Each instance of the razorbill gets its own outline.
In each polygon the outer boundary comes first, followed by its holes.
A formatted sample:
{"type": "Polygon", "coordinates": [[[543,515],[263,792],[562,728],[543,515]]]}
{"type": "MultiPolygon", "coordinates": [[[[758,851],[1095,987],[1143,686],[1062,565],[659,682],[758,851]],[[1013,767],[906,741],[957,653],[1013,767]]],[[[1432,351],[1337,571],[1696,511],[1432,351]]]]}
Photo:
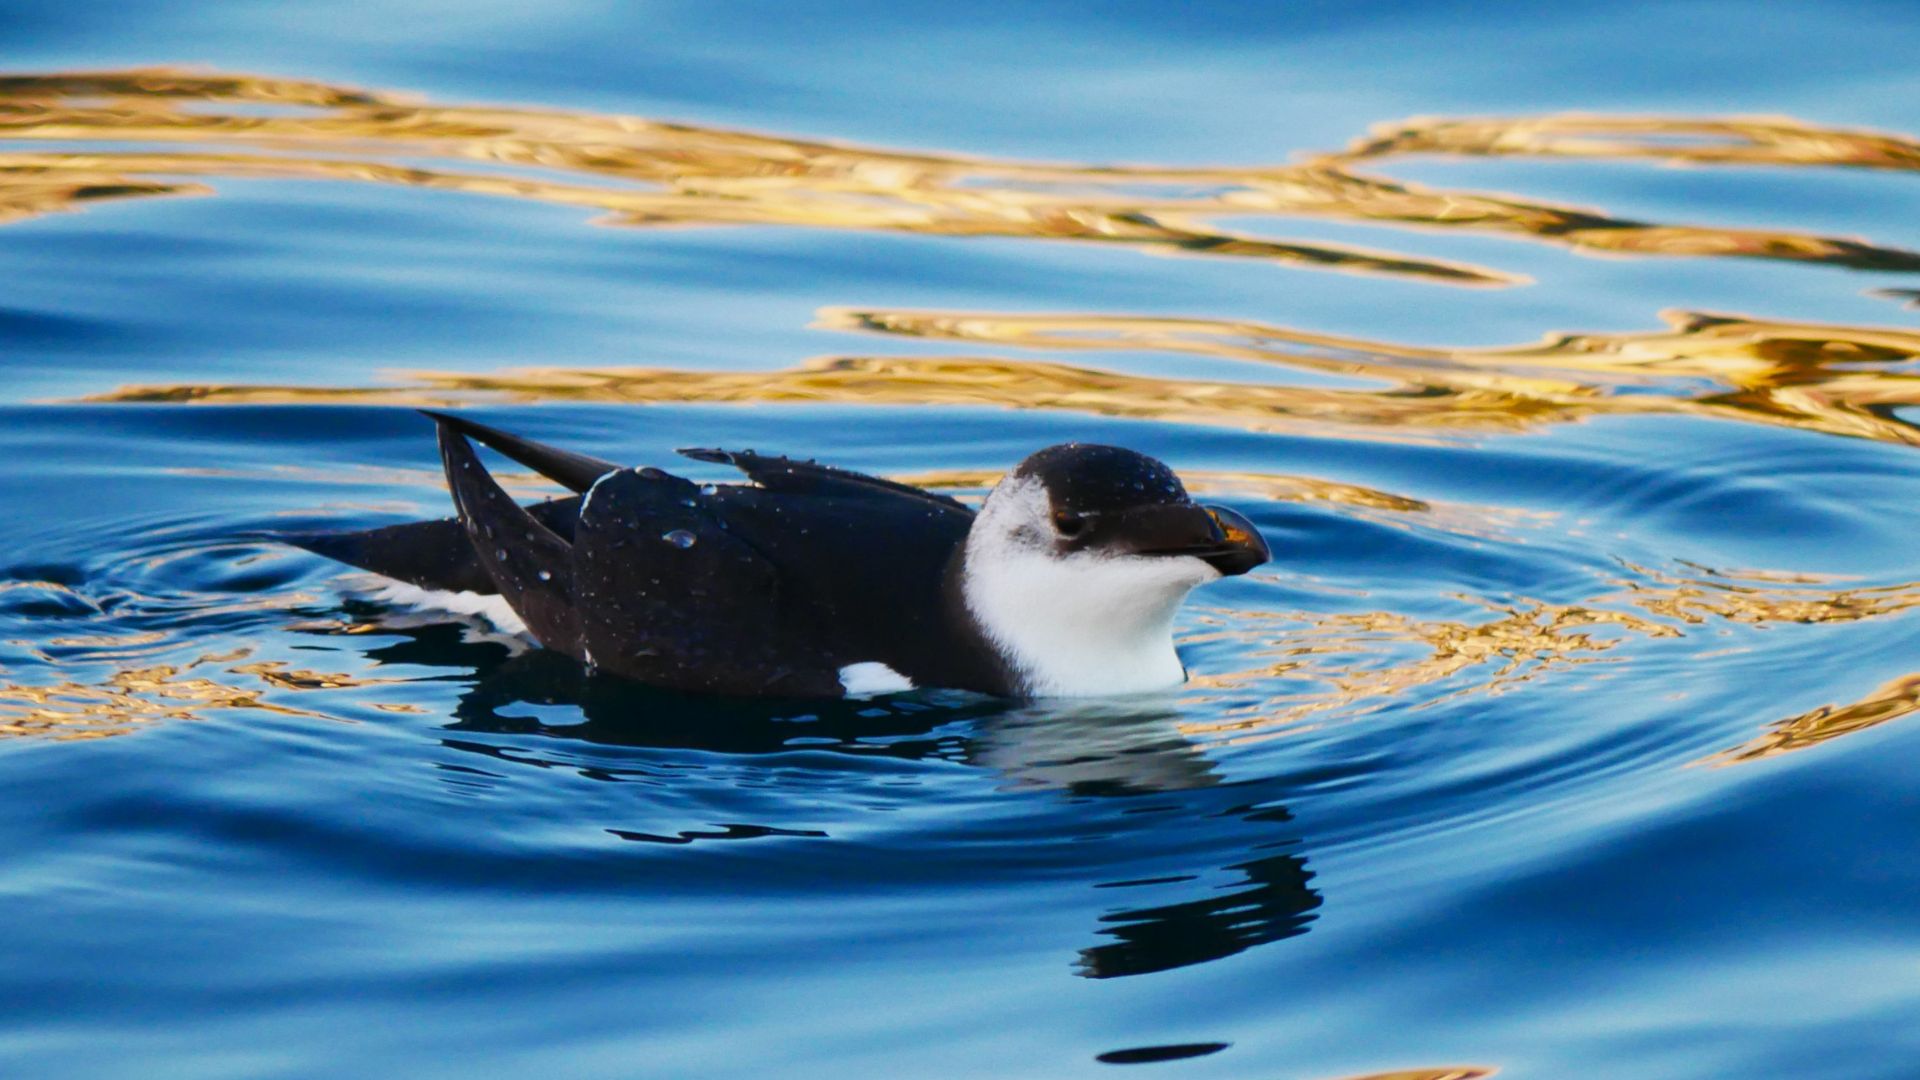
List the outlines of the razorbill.
{"type": "Polygon", "coordinates": [[[1076,443],[1048,447],[1027,458],[995,486],[977,513],[951,498],[892,481],[784,457],[711,449],[681,450],[687,458],[735,466],[751,482],[705,486],[653,468],[632,469],[544,445],[459,417],[431,412],[457,517],[361,531],[281,534],[288,543],[390,578],[408,595],[463,594],[467,610],[507,607],[537,642],[604,672],[663,687],[730,694],[811,697],[865,696],[922,687],[954,688],[1007,697],[1098,696],[1153,690],[1180,684],[1186,674],[1171,642],[1174,611],[1192,588],[1223,576],[1242,574],[1269,560],[1268,545],[1248,520],[1227,508],[1196,505],[1167,465],[1129,449],[1076,443]],[[489,475],[469,437],[571,489],[576,495],[521,507],[489,475]]]}

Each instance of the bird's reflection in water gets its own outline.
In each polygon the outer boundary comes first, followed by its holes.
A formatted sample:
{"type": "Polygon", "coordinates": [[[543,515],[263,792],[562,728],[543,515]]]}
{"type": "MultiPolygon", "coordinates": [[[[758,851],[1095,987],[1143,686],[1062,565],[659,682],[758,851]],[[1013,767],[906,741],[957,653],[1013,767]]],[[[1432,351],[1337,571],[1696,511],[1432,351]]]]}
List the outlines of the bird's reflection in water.
{"type": "MultiPolygon", "coordinates": [[[[1211,761],[1176,728],[1177,713],[1168,709],[1105,702],[1074,705],[1011,706],[979,719],[966,743],[968,763],[993,769],[1018,787],[1060,790],[1081,796],[1138,796],[1224,786],[1211,761]]],[[[1312,877],[1302,856],[1285,849],[1221,868],[1244,878],[1244,884],[1225,886],[1199,898],[1138,908],[1120,907],[1100,915],[1100,935],[1113,940],[1080,950],[1076,971],[1089,978],[1108,978],[1152,973],[1223,958],[1255,946],[1304,933],[1322,900],[1309,883],[1312,877]]],[[[1272,827],[1292,821],[1290,812],[1278,806],[1238,806],[1213,815],[1254,827],[1255,836],[1234,850],[1291,848],[1294,843],[1272,827]]],[[[1189,884],[1189,889],[1207,889],[1194,873],[1101,883],[1103,889],[1189,884]]]]}
{"type": "MultiPolygon", "coordinates": [[[[524,764],[554,765],[467,735],[531,735],[611,746],[743,755],[774,754],[805,747],[908,759],[942,759],[992,770],[1011,793],[1050,793],[1056,804],[1098,801],[1132,826],[1119,851],[1139,873],[1094,884],[1104,898],[1144,889],[1166,900],[1145,906],[1117,903],[1097,915],[1097,943],[1080,949],[1074,971],[1090,979],[1143,975],[1215,960],[1306,932],[1322,901],[1290,830],[1291,813],[1272,802],[1262,784],[1227,781],[1203,751],[1178,731],[1176,708],[1168,701],[1026,704],[962,695],[930,695],[868,701],[777,702],[682,695],[590,675],[568,658],[538,649],[503,657],[499,647],[473,643],[470,632],[451,622],[406,626],[384,619],[381,630],[398,633],[367,653],[378,662],[459,669],[474,682],[457,702],[445,746],[524,764]],[[1163,831],[1162,838],[1141,838],[1145,828],[1163,831]]],[[[733,825],[671,837],[609,829],[624,839],[679,844],[708,840],[825,834],[760,826],[733,825]]],[[[583,769],[572,760],[566,767],[603,780],[622,778],[618,768],[583,769]]],[[[1110,874],[1111,862],[1093,868],[1110,874]]]]}
{"type": "Polygon", "coordinates": [[[1080,796],[1121,796],[1186,790],[1214,786],[1220,781],[1212,762],[1175,727],[1176,713],[1167,708],[1104,702],[1038,705],[995,703],[999,708],[979,719],[965,742],[965,762],[995,771],[1013,788],[1065,791],[1080,796]]]}
{"type": "MultiPolygon", "coordinates": [[[[1288,851],[1259,857],[1225,867],[1244,876],[1246,884],[1200,898],[1156,906],[1110,911],[1100,916],[1100,934],[1115,940],[1081,949],[1076,971],[1089,978],[1109,978],[1153,973],[1228,957],[1253,947],[1305,933],[1322,899],[1310,883],[1313,876],[1302,856],[1288,851]]],[[[1287,822],[1292,818],[1284,809],[1270,807],[1244,815],[1244,822],[1287,822]]]]}

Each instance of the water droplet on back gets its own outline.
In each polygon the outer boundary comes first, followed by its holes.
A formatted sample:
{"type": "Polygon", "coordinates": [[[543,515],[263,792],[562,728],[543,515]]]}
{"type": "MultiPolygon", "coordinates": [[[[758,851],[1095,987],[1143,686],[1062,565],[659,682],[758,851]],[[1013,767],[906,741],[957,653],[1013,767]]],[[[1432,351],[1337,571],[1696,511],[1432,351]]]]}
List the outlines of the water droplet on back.
{"type": "Polygon", "coordinates": [[[662,539],[682,549],[690,548],[695,545],[697,538],[692,532],[682,529],[676,529],[663,534],[662,539]]]}

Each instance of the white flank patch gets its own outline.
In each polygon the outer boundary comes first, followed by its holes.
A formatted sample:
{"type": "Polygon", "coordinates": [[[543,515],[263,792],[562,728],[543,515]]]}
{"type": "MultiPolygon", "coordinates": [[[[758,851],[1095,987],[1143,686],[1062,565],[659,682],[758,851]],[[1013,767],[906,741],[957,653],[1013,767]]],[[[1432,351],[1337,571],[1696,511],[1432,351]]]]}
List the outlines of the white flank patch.
{"type": "Polygon", "coordinates": [[[1187,678],[1172,641],[1173,618],[1180,604],[1194,587],[1220,578],[1219,572],[1196,557],[1114,556],[1085,552],[1064,556],[1054,551],[1047,496],[1038,480],[1008,478],[995,489],[970,530],[965,553],[964,598],[984,633],[1000,648],[1037,696],[1086,697],[1146,692],[1179,685],[1187,678]]]}
{"type": "Polygon", "coordinates": [[[383,578],[379,586],[368,594],[370,598],[381,602],[428,611],[438,611],[483,618],[501,631],[510,634],[530,637],[523,621],[500,595],[486,595],[465,591],[427,590],[414,585],[383,578]]]}
{"type": "Polygon", "coordinates": [[[851,664],[838,669],[838,679],[847,697],[867,697],[913,690],[915,683],[878,660],[851,664]]]}

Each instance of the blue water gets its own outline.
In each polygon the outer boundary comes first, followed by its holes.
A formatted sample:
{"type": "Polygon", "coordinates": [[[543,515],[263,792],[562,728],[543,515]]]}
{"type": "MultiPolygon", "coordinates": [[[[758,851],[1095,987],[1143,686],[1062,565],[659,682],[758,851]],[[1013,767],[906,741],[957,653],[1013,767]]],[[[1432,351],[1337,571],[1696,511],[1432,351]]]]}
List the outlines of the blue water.
{"type": "Polygon", "coordinates": [[[1496,13],[1478,5],[967,5],[73,5],[12,0],[0,21],[5,76],[103,73],[100,84],[0,83],[0,788],[0,1075],[25,1077],[596,1076],[1177,1077],[1908,1077],[1920,1075],[1920,543],[1920,312],[1879,291],[1917,288],[1920,22],[1907,4],[1677,5],[1496,13]],[[938,693],[807,707],[680,697],[602,681],[471,621],[383,605],[336,565],[252,539],[264,529],[445,515],[426,403],[604,457],[659,465],[690,443],[787,451],[975,495],[1037,446],[1088,438],[1150,452],[1263,528],[1276,563],[1197,594],[1179,623],[1190,685],[1136,701],[1009,704],[938,693]],[[1259,203],[1267,173],[1409,119],[1567,115],[1642,117],[1641,146],[1702,145],[1643,118],[1790,117],[1812,157],[1670,167],[1611,147],[1584,156],[1420,154],[1351,160],[1357,175],[1434,192],[1604,216],[1584,251],[1553,230],[1456,224],[1259,203]],[[304,105],[241,78],[293,80],[383,94],[378,105],[304,105]],[[661,195],[669,223],[621,225],[622,199],[661,195]],[[1511,279],[1504,288],[1437,280],[1442,264],[1511,279]],[[1220,237],[1314,247],[1307,265],[1220,237]],[[1347,247],[1407,264],[1348,273],[1347,247]],[[622,116],[689,125],[648,135],[622,116]]]}

